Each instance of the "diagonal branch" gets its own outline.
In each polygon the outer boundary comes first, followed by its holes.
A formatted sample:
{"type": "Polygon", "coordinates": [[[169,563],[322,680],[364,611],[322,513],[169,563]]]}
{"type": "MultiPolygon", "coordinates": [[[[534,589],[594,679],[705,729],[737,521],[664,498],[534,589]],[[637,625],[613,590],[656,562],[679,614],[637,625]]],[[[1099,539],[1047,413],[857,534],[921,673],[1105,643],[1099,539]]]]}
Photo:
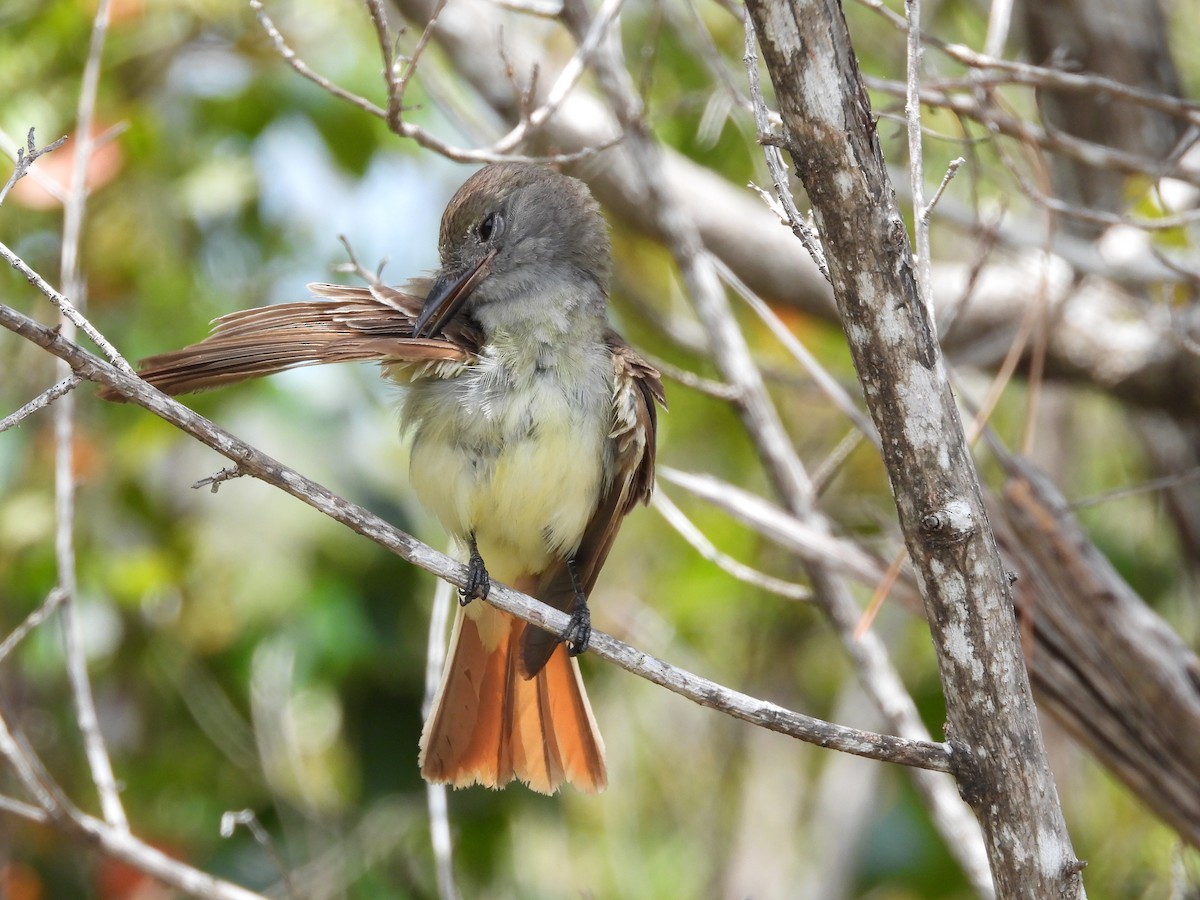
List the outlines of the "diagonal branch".
{"type": "MultiPolygon", "coordinates": [[[[149,410],[233,461],[241,470],[280,489],[412,563],[460,587],[466,586],[466,567],[235,437],[135,376],[127,374],[10,307],[0,304],[0,324],[67,362],[79,377],[106,385],[131,402],[149,410]]],[[[946,773],[951,768],[950,751],[944,744],[871,733],[819,720],[743,694],[664,662],[600,632],[593,632],[590,649],[599,657],[700,704],[748,722],[817,745],[861,756],[946,773]]],[[[503,585],[494,585],[486,602],[552,633],[561,634],[567,627],[570,616],[503,585]]]]}
{"type": "Polygon", "coordinates": [[[203,900],[262,900],[262,896],[232,883],[208,874],[170,857],[134,836],[127,828],[116,827],[82,812],[65,799],[60,787],[50,779],[40,761],[25,743],[12,733],[4,716],[0,714],[0,756],[7,761],[23,786],[38,801],[36,806],[5,798],[0,803],[0,810],[35,821],[53,824],[84,845],[95,848],[148,874],[165,884],[203,900]]]}

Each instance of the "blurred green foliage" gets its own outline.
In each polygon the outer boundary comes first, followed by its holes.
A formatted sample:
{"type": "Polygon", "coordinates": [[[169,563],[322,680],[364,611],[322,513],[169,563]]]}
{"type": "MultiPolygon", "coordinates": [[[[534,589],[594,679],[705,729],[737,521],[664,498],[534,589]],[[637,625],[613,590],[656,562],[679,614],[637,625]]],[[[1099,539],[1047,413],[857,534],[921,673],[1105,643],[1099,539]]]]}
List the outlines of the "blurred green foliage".
{"type": "MultiPolygon", "coordinates": [[[[286,861],[336,897],[433,897],[435,889],[423,787],[416,765],[431,579],[264,484],[241,478],[214,493],[189,486],[226,462],[139,409],[100,403],[87,387],[78,392],[79,602],[99,708],[135,833],[210,872],[262,889],[280,877],[268,854],[242,830],[223,840],[217,830],[224,811],[254,809],[286,861]]],[[[119,125],[108,180],[91,195],[82,246],[89,316],[130,359],[197,340],[215,315],[293,297],[345,259],[336,237],[344,231],[366,266],[387,255],[393,282],[433,266],[440,208],[468,171],[392,138],[381,123],[299,79],[274,53],[245,5],[234,0],[116,1],[96,112],[101,131],[119,125]]],[[[600,798],[470,790],[450,796],[457,874],[464,897],[739,897],[746,872],[788,897],[822,847],[850,855],[849,897],[952,899],[970,892],[902,772],[856,760],[851,778],[870,779],[862,831],[820,835],[820,791],[840,791],[828,754],[720,717],[598,662],[583,665],[610,757],[611,788],[600,798]]],[[[630,516],[595,597],[597,625],[688,668],[799,710],[873,728],[844,654],[816,611],[739,583],[701,559],[650,510],[630,516]]],[[[445,540],[411,500],[391,390],[363,367],[299,372],[188,401],[227,429],[435,545],[445,540]]],[[[714,108],[712,79],[692,45],[654,9],[636,9],[626,30],[659,138],[739,183],[762,178],[749,122],[714,108]]],[[[0,129],[17,144],[31,125],[44,143],[71,130],[90,25],[88,5],[68,0],[15,0],[0,12],[0,129]]],[[[1062,737],[1055,741],[1056,772],[1093,897],[1168,897],[1176,839],[1062,737]]],[[[0,631],[10,631],[55,585],[52,426],[45,412],[0,437],[0,631]]],[[[71,798],[96,810],[65,679],[58,622],[52,619],[3,664],[3,703],[71,798]]],[[[46,898],[134,896],[136,876],[51,832],[7,817],[0,838],[4,886],[46,898]]],[[[380,102],[377,53],[365,12],[352,0],[303,0],[275,9],[280,25],[308,63],[337,83],[380,102]]],[[[662,418],[660,461],[768,491],[735,413],[718,401],[669,384],[671,412],[662,418]]],[[[1154,499],[1135,498],[1088,512],[1093,534],[1132,583],[1194,632],[1178,599],[1185,588],[1154,499]]],[[[618,229],[615,316],[635,343],[663,359],[713,376],[704,359],[662,337],[642,303],[660,317],[682,303],[665,253],[618,229]]],[[[748,316],[789,430],[814,468],[838,444],[848,426],[748,316]]],[[[822,499],[837,520],[886,558],[898,547],[886,479],[874,453],[860,446],[822,499]]],[[[1114,438],[1111,450],[1078,459],[1062,476],[1071,497],[1135,480],[1142,470],[1111,402],[1087,397],[1088,432],[1114,438]]],[[[935,735],[942,729],[940,689],[924,623],[889,607],[878,625],[935,735]]],[[[15,194],[0,210],[0,238],[53,283],[57,278],[62,209],[15,194]]],[[[745,528],[667,488],[719,548],[785,578],[799,578],[794,562],[745,528]]],[[[47,356],[0,332],[0,414],[16,408],[54,380],[47,356]]],[[[865,70],[894,73],[903,47],[875,18],[853,3],[848,9],[865,70]]],[[[791,326],[839,379],[851,385],[854,373],[837,331],[796,317],[791,326]]],[[[941,3],[934,20],[947,38],[977,43],[985,27],[978,4],[941,3]]],[[[700,8],[725,63],[737,69],[741,27],[715,6],[700,8]]],[[[3,301],[52,322],[50,309],[17,275],[0,274],[3,301]]],[[[996,417],[1001,432],[1019,433],[1025,397],[1014,388],[996,417]]],[[[451,135],[416,81],[411,99],[416,120],[451,135]]],[[[959,150],[931,142],[929,172],[959,150]]]]}

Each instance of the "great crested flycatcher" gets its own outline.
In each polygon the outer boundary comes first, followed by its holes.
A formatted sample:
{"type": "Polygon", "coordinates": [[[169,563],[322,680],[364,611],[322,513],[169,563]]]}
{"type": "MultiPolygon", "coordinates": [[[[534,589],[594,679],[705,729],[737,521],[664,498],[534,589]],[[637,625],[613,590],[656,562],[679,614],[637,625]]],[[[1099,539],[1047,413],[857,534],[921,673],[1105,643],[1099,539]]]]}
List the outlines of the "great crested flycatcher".
{"type": "Polygon", "coordinates": [[[488,165],[467,180],[450,201],[442,218],[439,245],[441,266],[432,279],[413,280],[401,288],[310,285],[316,300],[241,311],[219,318],[210,337],[193,346],[143,360],[141,375],[168,393],[186,393],[310,364],[378,359],[385,376],[408,387],[401,412],[412,434],[411,477],[417,496],[460,545],[470,574],[454,623],[451,652],[420,745],[421,772],[428,780],[462,786],[479,783],[496,789],[517,778],[539,792],[552,793],[564,781],[591,793],[605,788],[604,749],[573,657],[586,649],[591,629],[587,599],[624,516],[652,490],[656,428],[655,401],[664,402],[659,374],[608,326],[606,310],[611,254],[606,224],[584,183],[532,163],[488,165]],[[475,599],[486,598],[492,577],[572,615],[563,635],[550,635],[475,599]]]}

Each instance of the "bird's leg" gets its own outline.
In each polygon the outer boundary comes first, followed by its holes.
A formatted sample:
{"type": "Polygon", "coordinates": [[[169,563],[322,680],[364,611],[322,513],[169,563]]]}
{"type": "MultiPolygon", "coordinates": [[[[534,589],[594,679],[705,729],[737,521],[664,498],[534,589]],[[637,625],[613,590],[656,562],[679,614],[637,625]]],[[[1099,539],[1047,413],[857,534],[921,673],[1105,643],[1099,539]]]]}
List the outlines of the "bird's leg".
{"type": "Polygon", "coordinates": [[[469,556],[467,581],[466,587],[458,590],[460,605],[465,606],[475,599],[486,599],[490,590],[490,578],[483,560],[478,550],[473,531],[468,537],[469,556]]]}
{"type": "Polygon", "coordinates": [[[560,638],[567,643],[568,653],[572,656],[577,656],[585,652],[589,644],[591,629],[590,614],[585,593],[579,580],[574,555],[565,560],[575,594],[575,598],[569,623],[560,638]]]}

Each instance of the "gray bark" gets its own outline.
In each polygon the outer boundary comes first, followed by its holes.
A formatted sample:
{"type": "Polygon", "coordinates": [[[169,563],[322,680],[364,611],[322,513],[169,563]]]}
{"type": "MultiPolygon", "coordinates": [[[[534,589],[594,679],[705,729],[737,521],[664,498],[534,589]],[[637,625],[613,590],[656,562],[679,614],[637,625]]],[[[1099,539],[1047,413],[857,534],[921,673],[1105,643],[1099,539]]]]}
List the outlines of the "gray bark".
{"type": "Polygon", "coordinates": [[[983,828],[998,897],[1083,897],[1083,886],[1047,760],[1021,652],[1011,599],[930,317],[917,286],[907,234],[881,156],[875,126],[840,7],[834,0],[797,0],[791,4],[753,0],[748,4],[786,130],[781,142],[794,161],[817,217],[840,314],[871,414],[882,439],[884,460],[937,649],[960,788],[983,828]]]}

